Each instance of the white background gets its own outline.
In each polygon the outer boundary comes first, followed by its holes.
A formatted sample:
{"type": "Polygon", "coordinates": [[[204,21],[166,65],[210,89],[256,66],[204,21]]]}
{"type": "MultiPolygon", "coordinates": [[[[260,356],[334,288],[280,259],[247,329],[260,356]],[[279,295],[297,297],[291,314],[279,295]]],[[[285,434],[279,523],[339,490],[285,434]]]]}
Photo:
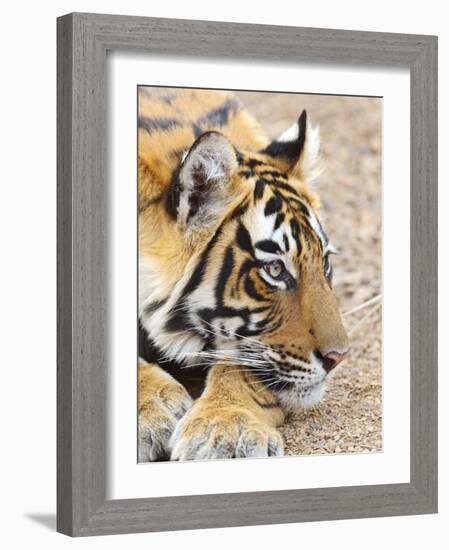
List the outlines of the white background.
{"type": "MultiPolygon", "coordinates": [[[[2,381],[0,402],[2,423],[1,492],[2,546],[16,548],[31,544],[48,549],[70,547],[121,548],[125,545],[141,548],[242,548],[249,545],[264,549],[282,545],[295,547],[356,549],[387,548],[398,542],[409,549],[426,547],[443,548],[447,539],[447,523],[449,519],[447,426],[449,404],[447,399],[440,399],[440,514],[435,516],[373,519],[277,526],[271,526],[70,540],[53,532],[55,503],[55,123],[55,16],[72,11],[82,11],[279,24],[417,33],[440,34],[440,120],[448,121],[447,98],[449,94],[448,64],[449,43],[443,4],[437,1],[397,3],[379,0],[375,4],[356,1],[325,1],[310,3],[278,0],[272,3],[227,0],[222,3],[166,0],[160,3],[145,1],[60,1],[56,3],[12,2],[2,8],[0,125],[2,140],[0,161],[2,198],[0,202],[2,343],[1,350],[2,381]]],[[[447,127],[441,124],[440,144],[441,160],[440,181],[445,182],[441,187],[440,206],[449,199],[446,183],[449,179],[446,157],[449,144],[447,127]]],[[[443,398],[448,389],[448,371],[443,367],[440,372],[440,391],[443,398]]],[[[442,256],[440,281],[448,281],[447,262],[442,256]]],[[[442,346],[448,326],[447,316],[441,313],[442,346]]],[[[447,303],[448,292],[441,282],[441,312],[447,303]]],[[[441,236],[447,235],[448,215],[441,217],[441,236]]]]}

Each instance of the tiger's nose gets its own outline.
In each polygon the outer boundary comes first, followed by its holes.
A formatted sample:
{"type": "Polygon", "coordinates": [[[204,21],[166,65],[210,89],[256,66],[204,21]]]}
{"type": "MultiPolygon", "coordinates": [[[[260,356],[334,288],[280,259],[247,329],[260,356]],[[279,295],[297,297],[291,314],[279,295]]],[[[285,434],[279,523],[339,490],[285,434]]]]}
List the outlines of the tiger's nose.
{"type": "Polygon", "coordinates": [[[332,351],[323,356],[323,367],[328,373],[332,370],[339,364],[347,357],[349,353],[349,348],[347,351],[341,352],[332,351]]]}

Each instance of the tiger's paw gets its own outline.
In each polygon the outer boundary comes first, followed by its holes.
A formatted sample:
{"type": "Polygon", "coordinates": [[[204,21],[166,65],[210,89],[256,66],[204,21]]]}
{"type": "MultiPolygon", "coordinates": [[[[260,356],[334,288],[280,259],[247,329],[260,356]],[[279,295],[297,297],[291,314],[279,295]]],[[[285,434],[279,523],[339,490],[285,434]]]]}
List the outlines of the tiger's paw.
{"type": "Polygon", "coordinates": [[[169,442],[175,428],[180,419],[185,415],[192,405],[193,401],[182,385],[175,383],[169,383],[159,388],[157,392],[139,406],[139,441],[138,458],[139,462],[147,462],[167,458],[169,457],[169,442]]]}
{"type": "Polygon", "coordinates": [[[197,460],[254,457],[283,456],[283,441],[278,431],[262,421],[253,413],[232,405],[220,406],[202,403],[200,399],[175,427],[170,443],[171,451],[171,460],[197,460]]]}

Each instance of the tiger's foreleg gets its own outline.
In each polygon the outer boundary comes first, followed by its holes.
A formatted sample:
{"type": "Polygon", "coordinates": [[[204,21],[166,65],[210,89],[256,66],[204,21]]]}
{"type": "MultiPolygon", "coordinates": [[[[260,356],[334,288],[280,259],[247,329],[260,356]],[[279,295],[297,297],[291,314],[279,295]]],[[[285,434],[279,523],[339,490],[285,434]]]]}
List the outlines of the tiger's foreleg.
{"type": "Polygon", "coordinates": [[[283,454],[283,441],[276,427],[283,422],[285,414],[271,391],[265,387],[261,381],[245,367],[216,365],[209,372],[205,390],[203,394],[177,425],[170,442],[172,460],[214,459],[237,457],[258,457],[279,456],[283,454]]]}
{"type": "Polygon", "coordinates": [[[138,375],[138,424],[139,438],[138,453],[139,462],[153,461],[169,456],[168,443],[176,425],[191,406],[193,401],[183,386],[170,375],[155,364],[150,364],[140,360],[138,375]]]}

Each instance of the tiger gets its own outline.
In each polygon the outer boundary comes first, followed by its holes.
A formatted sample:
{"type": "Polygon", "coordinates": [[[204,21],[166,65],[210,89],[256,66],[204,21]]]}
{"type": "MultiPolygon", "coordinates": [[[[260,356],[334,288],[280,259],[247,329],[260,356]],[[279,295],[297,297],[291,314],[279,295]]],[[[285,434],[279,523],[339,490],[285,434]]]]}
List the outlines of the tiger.
{"type": "Polygon", "coordinates": [[[328,378],[349,354],[348,338],[332,287],[331,254],[336,253],[319,218],[320,202],[314,185],[321,171],[319,128],[309,123],[305,109],[296,121],[275,140],[270,141],[261,126],[231,91],[138,87],[138,150],[139,266],[138,462],[283,456],[284,444],[278,428],[291,411],[308,408],[322,401],[328,378]],[[188,385],[189,374],[200,381],[195,395],[188,385]]]}

